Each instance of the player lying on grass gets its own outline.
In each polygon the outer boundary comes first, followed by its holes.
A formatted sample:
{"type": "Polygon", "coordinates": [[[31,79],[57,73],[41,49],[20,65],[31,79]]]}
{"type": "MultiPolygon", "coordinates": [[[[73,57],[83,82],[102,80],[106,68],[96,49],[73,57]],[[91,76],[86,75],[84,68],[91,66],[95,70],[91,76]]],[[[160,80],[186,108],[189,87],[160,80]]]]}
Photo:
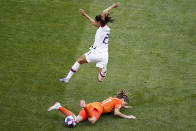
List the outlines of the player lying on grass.
{"type": "MultiPolygon", "coordinates": [[[[103,114],[108,113],[113,111],[115,113],[113,114],[123,118],[133,119],[137,118],[135,116],[131,115],[126,115],[120,112],[121,107],[126,108],[131,108],[131,106],[127,106],[127,105],[129,102],[127,94],[123,91],[120,91],[115,98],[111,97],[107,99],[102,102],[96,102],[90,103],[86,105],[84,100],[81,100],[80,104],[82,108],[82,110],[81,110],[76,118],[77,123],[81,122],[88,119],[91,124],[93,124],[98,120],[102,113],[103,114]]],[[[48,111],[54,110],[58,110],[62,112],[65,116],[73,115],[75,116],[72,112],[61,106],[62,105],[58,102],[55,103],[55,104],[48,109],[48,111]]]]}
{"type": "Polygon", "coordinates": [[[90,21],[92,25],[96,26],[98,29],[95,36],[95,40],[93,45],[94,46],[90,47],[90,51],[81,56],[75,63],[71,68],[71,69],[68,74],[65,78],[60,79],[61,82],[68,83],[73,74],[78,70],[81,64],[86,63],[96,62],[97,72],[97,80],[101,83],[104,79],[106,75],[108,59],[108,43],[110,31],[110,29],[107,25],[108,22],[113,22],[113,20],[108,14],[111,9],[115,8],[120,6],[120,3],[116,3],[101,12],[103,13],[96,16],[94,21],[83,9],[80,9],[80,13],[84,16],[90,21]]]}

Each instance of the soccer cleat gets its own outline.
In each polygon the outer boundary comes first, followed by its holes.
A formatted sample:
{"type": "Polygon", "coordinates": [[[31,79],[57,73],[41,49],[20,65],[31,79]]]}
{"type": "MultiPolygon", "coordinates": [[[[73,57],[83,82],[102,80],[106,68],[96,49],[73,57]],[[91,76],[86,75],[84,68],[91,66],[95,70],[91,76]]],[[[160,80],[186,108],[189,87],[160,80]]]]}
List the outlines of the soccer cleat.
{"type": "Polygon", "coordinates": [[[69,80],[65,78],[61,78],[63,79],[59,79],[59,81],[65,83],[69,83],[69,80]]]}
{"type": "Polygon", "coordinates": [[[107,72],[100,72],[99,76],[98,77],[99,80],[97,81],[101,82],[105,79],[107,72]]]}
{"type": "Polygon", "coordinates": [[[61,108],[61,104],[58,102],[57,101],[54,105],[48,108],[48,111],[55,110],[55,109],[58,110],[59,108],[60,106],[61,108]]]}
{"type": "Polygon", "coordinates": [[[107,67],[105,65],[102,70],[103,73],[106,73],[107,71],[107,67]]]}
{"type": "Polygon", "coordinates": [[[82,108],[86,107],[85,101],[84,100],[80,100],[80,105],[82,108]]]}
{"type": "Polygon", "coordinates": [[[102,70],[101,75],[102,77],[106,77],[107,71],[107,67],[105,65],[102,70]]]}
{"type": "Polygon", "coordinates": [[[105,71],[106,72],[101,72],[104,77],[106,77],[107,72],[105,71]]]}

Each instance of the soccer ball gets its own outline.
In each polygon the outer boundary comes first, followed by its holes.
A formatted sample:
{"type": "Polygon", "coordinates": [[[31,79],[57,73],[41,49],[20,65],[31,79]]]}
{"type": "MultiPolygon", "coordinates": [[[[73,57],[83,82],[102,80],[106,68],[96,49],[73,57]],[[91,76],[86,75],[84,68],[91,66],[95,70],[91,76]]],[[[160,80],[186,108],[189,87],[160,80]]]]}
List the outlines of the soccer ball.
{"type": "Polygon", "coordinates": [[[73,115],[69,115],[71,116],[67,116],[65,119],[65,124],[66,126],[71,128],[75,126],[76,126],[76,117],[73,115]]]}

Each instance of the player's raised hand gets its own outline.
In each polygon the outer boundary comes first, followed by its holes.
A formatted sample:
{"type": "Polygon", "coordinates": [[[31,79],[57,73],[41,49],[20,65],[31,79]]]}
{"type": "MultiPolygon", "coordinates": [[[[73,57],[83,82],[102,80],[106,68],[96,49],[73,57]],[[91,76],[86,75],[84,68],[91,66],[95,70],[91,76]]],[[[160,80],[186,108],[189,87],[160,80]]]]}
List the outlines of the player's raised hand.
{"type": "Polygon", "coordinates": [[[120,6],[120,2],[115,3],[113,4],[113,8],[116,8],[120,6]]]}
{"type": "Polygon", "coordinates": [[[80,13],[84,16],[86,15],[85,11],[82,9],[80,9],[80,13]]]}
{"type": "Polygon", "coordinates": [[[130,115],[129,114],[128,119],[136,119],[136,117],[132,115],[130,115]]]}

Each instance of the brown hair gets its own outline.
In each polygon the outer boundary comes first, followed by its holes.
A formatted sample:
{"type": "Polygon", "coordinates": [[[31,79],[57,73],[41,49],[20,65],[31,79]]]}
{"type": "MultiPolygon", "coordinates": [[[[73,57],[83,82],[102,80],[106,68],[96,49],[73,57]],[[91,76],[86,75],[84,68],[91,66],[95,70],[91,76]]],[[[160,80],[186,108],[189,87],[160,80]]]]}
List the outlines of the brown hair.
{"type": "Polygon", "coordinates": [[[120,90],[117,94],[117,96],[116,97],[120,99],[122,99],[123,98],[125,102],[129,103],[128,95],[127,94],[124,90],[120,90]]]}

